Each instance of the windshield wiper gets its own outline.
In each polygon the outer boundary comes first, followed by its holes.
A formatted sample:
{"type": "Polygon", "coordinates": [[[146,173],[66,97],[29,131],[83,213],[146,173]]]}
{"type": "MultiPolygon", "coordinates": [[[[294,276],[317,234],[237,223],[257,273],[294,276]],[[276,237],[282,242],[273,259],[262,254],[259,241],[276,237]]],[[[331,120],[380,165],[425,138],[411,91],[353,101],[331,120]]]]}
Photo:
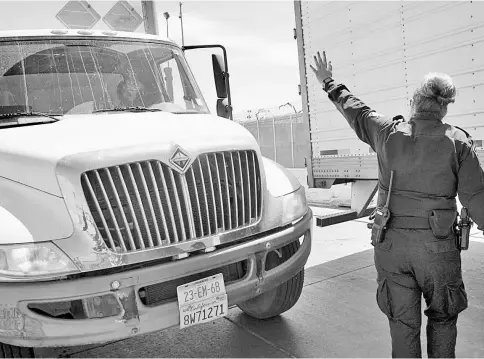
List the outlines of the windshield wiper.
{"type": "Polygon", "coordinates": [[[138,106],[136,107],[119,107],[108,109],[102,109],[94,110],[93,113],[108,112],[114,112],[118,111],[123,112],[121,111],[134,112],[146,112],[144,111],[152,112],[156,112],[163,111],[163,110],[155,108],[150,108],[138,106]]]}
{"type": "Polygon", "coordinates": [[[61,119],[53,116],[63,116],[60,114],[50,114],[39,112],[14,112],[10,113],[0,113],[0,127],[15,126],[19,126],[37,124],[50,123],[57,122],[61,119]],[[42,117],[50,119],[48,120],[35,120],[31,119],[23,121],[21,121],[19,117],[42,117]],[[7,119],[12,119],[15,118],[15,120],[11,121],[4,121],[7,119]]]}

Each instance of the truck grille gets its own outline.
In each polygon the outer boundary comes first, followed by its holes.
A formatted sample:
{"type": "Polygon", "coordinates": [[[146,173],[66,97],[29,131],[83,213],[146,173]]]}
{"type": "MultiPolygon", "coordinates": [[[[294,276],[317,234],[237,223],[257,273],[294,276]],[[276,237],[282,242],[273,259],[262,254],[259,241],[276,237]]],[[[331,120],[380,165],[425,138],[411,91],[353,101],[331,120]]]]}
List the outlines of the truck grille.
{"type": "Polygon", "coordinates": [[[232,151],[203,154],[197,157],[189,169],[182,175],[160,161],[150,160],[88,171],[82,174],[81,183],[88,205],[97,226],[107,246],[113,251],[122,253],[138,251],[188,241],[247,226],[257,221],[261,214],[261,187],[260,170],[255,151],[232,151]]]}

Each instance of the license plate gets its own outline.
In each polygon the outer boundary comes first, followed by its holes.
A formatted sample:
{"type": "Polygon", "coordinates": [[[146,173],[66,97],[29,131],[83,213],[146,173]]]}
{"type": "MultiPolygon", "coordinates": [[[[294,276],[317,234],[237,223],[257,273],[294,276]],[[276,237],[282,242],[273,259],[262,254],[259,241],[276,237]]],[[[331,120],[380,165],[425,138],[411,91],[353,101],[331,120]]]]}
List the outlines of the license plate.
{"type": "Polygon", "coordinates": [[[199,324],[205,323],[226,316],[228,308],[228,301],[223,277],[222,273],[182,285],[177,287],[177,291],[180,319],[180,328],[184,328],[199,324]]]}

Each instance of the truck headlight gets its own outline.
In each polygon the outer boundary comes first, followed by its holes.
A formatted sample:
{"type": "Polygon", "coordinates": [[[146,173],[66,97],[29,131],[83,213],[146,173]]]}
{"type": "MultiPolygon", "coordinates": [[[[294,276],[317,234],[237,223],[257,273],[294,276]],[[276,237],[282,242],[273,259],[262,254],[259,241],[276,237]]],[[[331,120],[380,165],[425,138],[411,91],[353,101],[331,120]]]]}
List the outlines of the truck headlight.
{"type": "Polygon", "coordinates": [[[297,190],[293,192],[282,197],[283,205],[282,225],[286,225],[302,218],[306,213],[308,209],[305,191],[304,187],[300,186],[297,190]]]}
{"type": "Polygon", "coordinates": [[[0,281],[44,279],[50,279],[79,271],[71,260],[60,250],[54,244],[47,242],[38,243],[13,245],[0,245],[0,281]]]}

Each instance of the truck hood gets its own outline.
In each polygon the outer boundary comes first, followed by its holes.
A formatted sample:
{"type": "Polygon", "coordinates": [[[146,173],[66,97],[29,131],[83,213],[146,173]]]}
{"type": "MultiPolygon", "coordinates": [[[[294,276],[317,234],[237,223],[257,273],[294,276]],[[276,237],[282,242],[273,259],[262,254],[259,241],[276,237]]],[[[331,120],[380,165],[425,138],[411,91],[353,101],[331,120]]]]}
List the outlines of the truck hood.
{"type": "Polygon", "coordinates": [[[66,115],[60,121],[53,123],[4,129],[0,129],[0,176],[35,188],[60,197],[62,196],[56,176],[56,166],[63,158],[74,154],[153,144],[174,143],[186,148],[193,147],[194,143],[203,148],[214,149],[233,145],[233,148],[257,149],[257,143],[251,133],[242,126],[227,119],[206,114],[174,114],[166,112],[146,112],[140,113],[124,112],[122,113],[106,113],[83,115],[66,115]]]}

